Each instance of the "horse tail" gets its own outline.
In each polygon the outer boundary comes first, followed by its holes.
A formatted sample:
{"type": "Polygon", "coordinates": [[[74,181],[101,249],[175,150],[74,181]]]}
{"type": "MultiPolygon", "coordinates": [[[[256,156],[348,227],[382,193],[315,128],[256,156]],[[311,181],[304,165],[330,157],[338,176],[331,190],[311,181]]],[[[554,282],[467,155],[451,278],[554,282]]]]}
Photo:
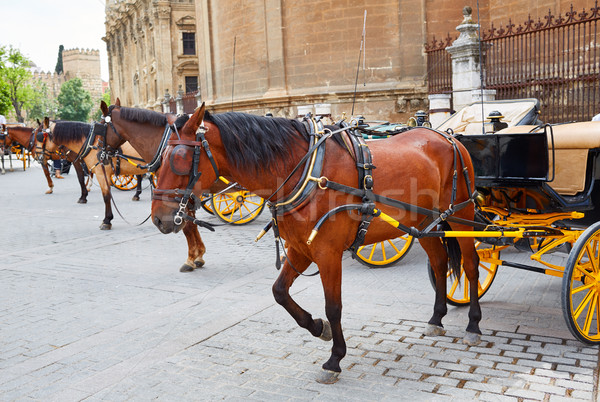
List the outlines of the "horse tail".
{"type": "MultiPolygon", "coordinates": [[[[442,241],[447,250],[449,263],[448,270],[455,279],[460,278],[462,258],[460,247],[457,239],[453,237],[442,237],[442,241]]],[[[443,221],[441,225],[443,231],[451,230],[450,226],[447,222],[443,221]]]]}

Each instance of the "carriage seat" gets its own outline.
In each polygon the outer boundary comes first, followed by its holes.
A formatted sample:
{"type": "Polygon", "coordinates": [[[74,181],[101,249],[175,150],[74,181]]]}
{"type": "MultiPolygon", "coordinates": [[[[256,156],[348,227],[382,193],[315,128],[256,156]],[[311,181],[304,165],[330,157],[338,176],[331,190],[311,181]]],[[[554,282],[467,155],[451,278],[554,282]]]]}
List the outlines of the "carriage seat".
{"type": "MultiPolygon", "coordinates": [[[[551,126],[554,138],[555,170],[555,178],[549,184],[558,194],[571,196],[575,195],[585,189],[589,149],[600,148],[600,122],[589,121],[564,124],[551,126]]],[[[536,126],[524,125],[511,127],[498,131],[498,134],[505,133],[527,133],[536,128],[536,126]]],[[[550,154],[550,172],[552,168],[552,158],[550,154]]],[[[543,127],[536,130],[543,131],[543,127]]],[[[549,148],[553,145],[549,143],[549,148]]]]}
{"type": "MultiPolygon", "coordinates": [[[[452,129],[454,133],[467,135],[472,134],[482,134],[482,124],[490,122],[485,118],[493,111],[499,111],[504,117],[500,120],[510,126],[529,124],[537,124],[537,120],[539,112],[539,100],[532,98],[527,99],[486,101],[483,106],[483,114],[484,118],[482,118],[482,106],[481,102],[476,102],[465,107],[451,116],[439,126],[436,129],[440,131],[445,131],[448,129],[452,129]]],[[[491,130],[491,127],[485,127],[486,132],[491,130]]]]}

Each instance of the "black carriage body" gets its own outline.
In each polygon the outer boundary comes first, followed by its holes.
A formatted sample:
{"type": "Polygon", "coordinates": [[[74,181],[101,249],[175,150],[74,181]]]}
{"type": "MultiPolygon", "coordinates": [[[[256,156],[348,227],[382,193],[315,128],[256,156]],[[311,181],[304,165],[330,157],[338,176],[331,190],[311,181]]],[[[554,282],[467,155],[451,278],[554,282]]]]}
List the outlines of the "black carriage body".
{"type": "Polygon", "coordinates": [[[590,149],[588,154],[585,189],[576,195],[568,196],[558,194],[550,185],[554,177],[554,157],[552,129],[548,125],[544,131],[529,133],[504,133],[473,135],[460,135],[456,137],[468,150],[473,162],[477,189],[484,197],[486,206],[493,206],[521,212],[544,213],[577,211],[585,212],[585,218],[576,222],[586,226],[600,219],[600,208],[597,212],[594,205],[600,205],[600,186],[596,186],[596,180],[600,179],[600,149],[590,149]]]}

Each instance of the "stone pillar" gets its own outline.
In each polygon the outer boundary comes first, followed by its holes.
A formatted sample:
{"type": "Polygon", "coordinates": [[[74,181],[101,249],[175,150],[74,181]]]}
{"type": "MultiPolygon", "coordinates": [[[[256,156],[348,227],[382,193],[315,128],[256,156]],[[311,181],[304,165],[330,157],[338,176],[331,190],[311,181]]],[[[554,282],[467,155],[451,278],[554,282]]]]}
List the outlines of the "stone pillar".
{"type": "Polygon", "coordinates": [[[183,98],[184,92],[181,85],[179,85],[179,90],[178,88],[176,99],[175,97],[176,105],[176,112],[179,116],[180,115],[184,113],[183,100],[183,98]]]}
{"type": "Polygon", "coordinates": [[[199,88],[195,96],[197,107],[199,107],[201,106],[203,101],[202,98],[200,89],[199,88]]]}
{"type": "Polygon", "coordinates": [[[168,89],[165,90],[164,98],[161,102],[163,110],[163,113],[170,113],[170,108],[169,106],[171,97],[169,93],[168,89]]]}
{"type": "Polygon", "coordinates": [[[458,111],[472,102],[471,91],[481,88],[481,80],[480,73],[481,69],[480,56],[480,48],[478,36],[479,25],[474,23],[471,15],[472,11],[471,7],[466,6],[463,10],[464,19],[456,29],[460,32],[459,36],[447,50],[450,54],[452,59],[453,101],[454,109],[458,111]]]}
{"type": "Polygon", "coordinates": [[[471,101],[472,103],[484,101],[483,102],[495,101],[496,91],[496,90],[493,89],[489,90],[484,89],[484,90],[479,89],[477,90],[473,90],[471,93],[471,101]]]}
{"type": "Polygon", "coordinates": [[[428,96],[430,108],[429,111],[429,120],[433,128],[437,128],[446,120],[450,117],[453,112],[451,108],[451,94],[433,94],[428,96]]]}

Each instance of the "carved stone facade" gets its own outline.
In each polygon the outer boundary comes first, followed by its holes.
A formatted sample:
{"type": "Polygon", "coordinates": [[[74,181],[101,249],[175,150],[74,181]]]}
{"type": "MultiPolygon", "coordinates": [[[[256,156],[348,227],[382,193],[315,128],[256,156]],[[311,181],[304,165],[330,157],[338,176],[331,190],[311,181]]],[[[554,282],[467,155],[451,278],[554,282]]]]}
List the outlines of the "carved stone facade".
{"type": "Polygon", "coordinates": [[[161,104],[166,90],[176,91],[180,86],[185,89],[198,80],[198,57],[195,51],[195,35],[196,29],[194,0],[107,0],[106,5],[106,35],[104,39],[107,45],[111,91],[113,98],[119,97],[123,105],[152,109],[162,111],[161,104]],[[193,46],[184,48],[184,44],[190,44],[192,39],[193,46]]]}

